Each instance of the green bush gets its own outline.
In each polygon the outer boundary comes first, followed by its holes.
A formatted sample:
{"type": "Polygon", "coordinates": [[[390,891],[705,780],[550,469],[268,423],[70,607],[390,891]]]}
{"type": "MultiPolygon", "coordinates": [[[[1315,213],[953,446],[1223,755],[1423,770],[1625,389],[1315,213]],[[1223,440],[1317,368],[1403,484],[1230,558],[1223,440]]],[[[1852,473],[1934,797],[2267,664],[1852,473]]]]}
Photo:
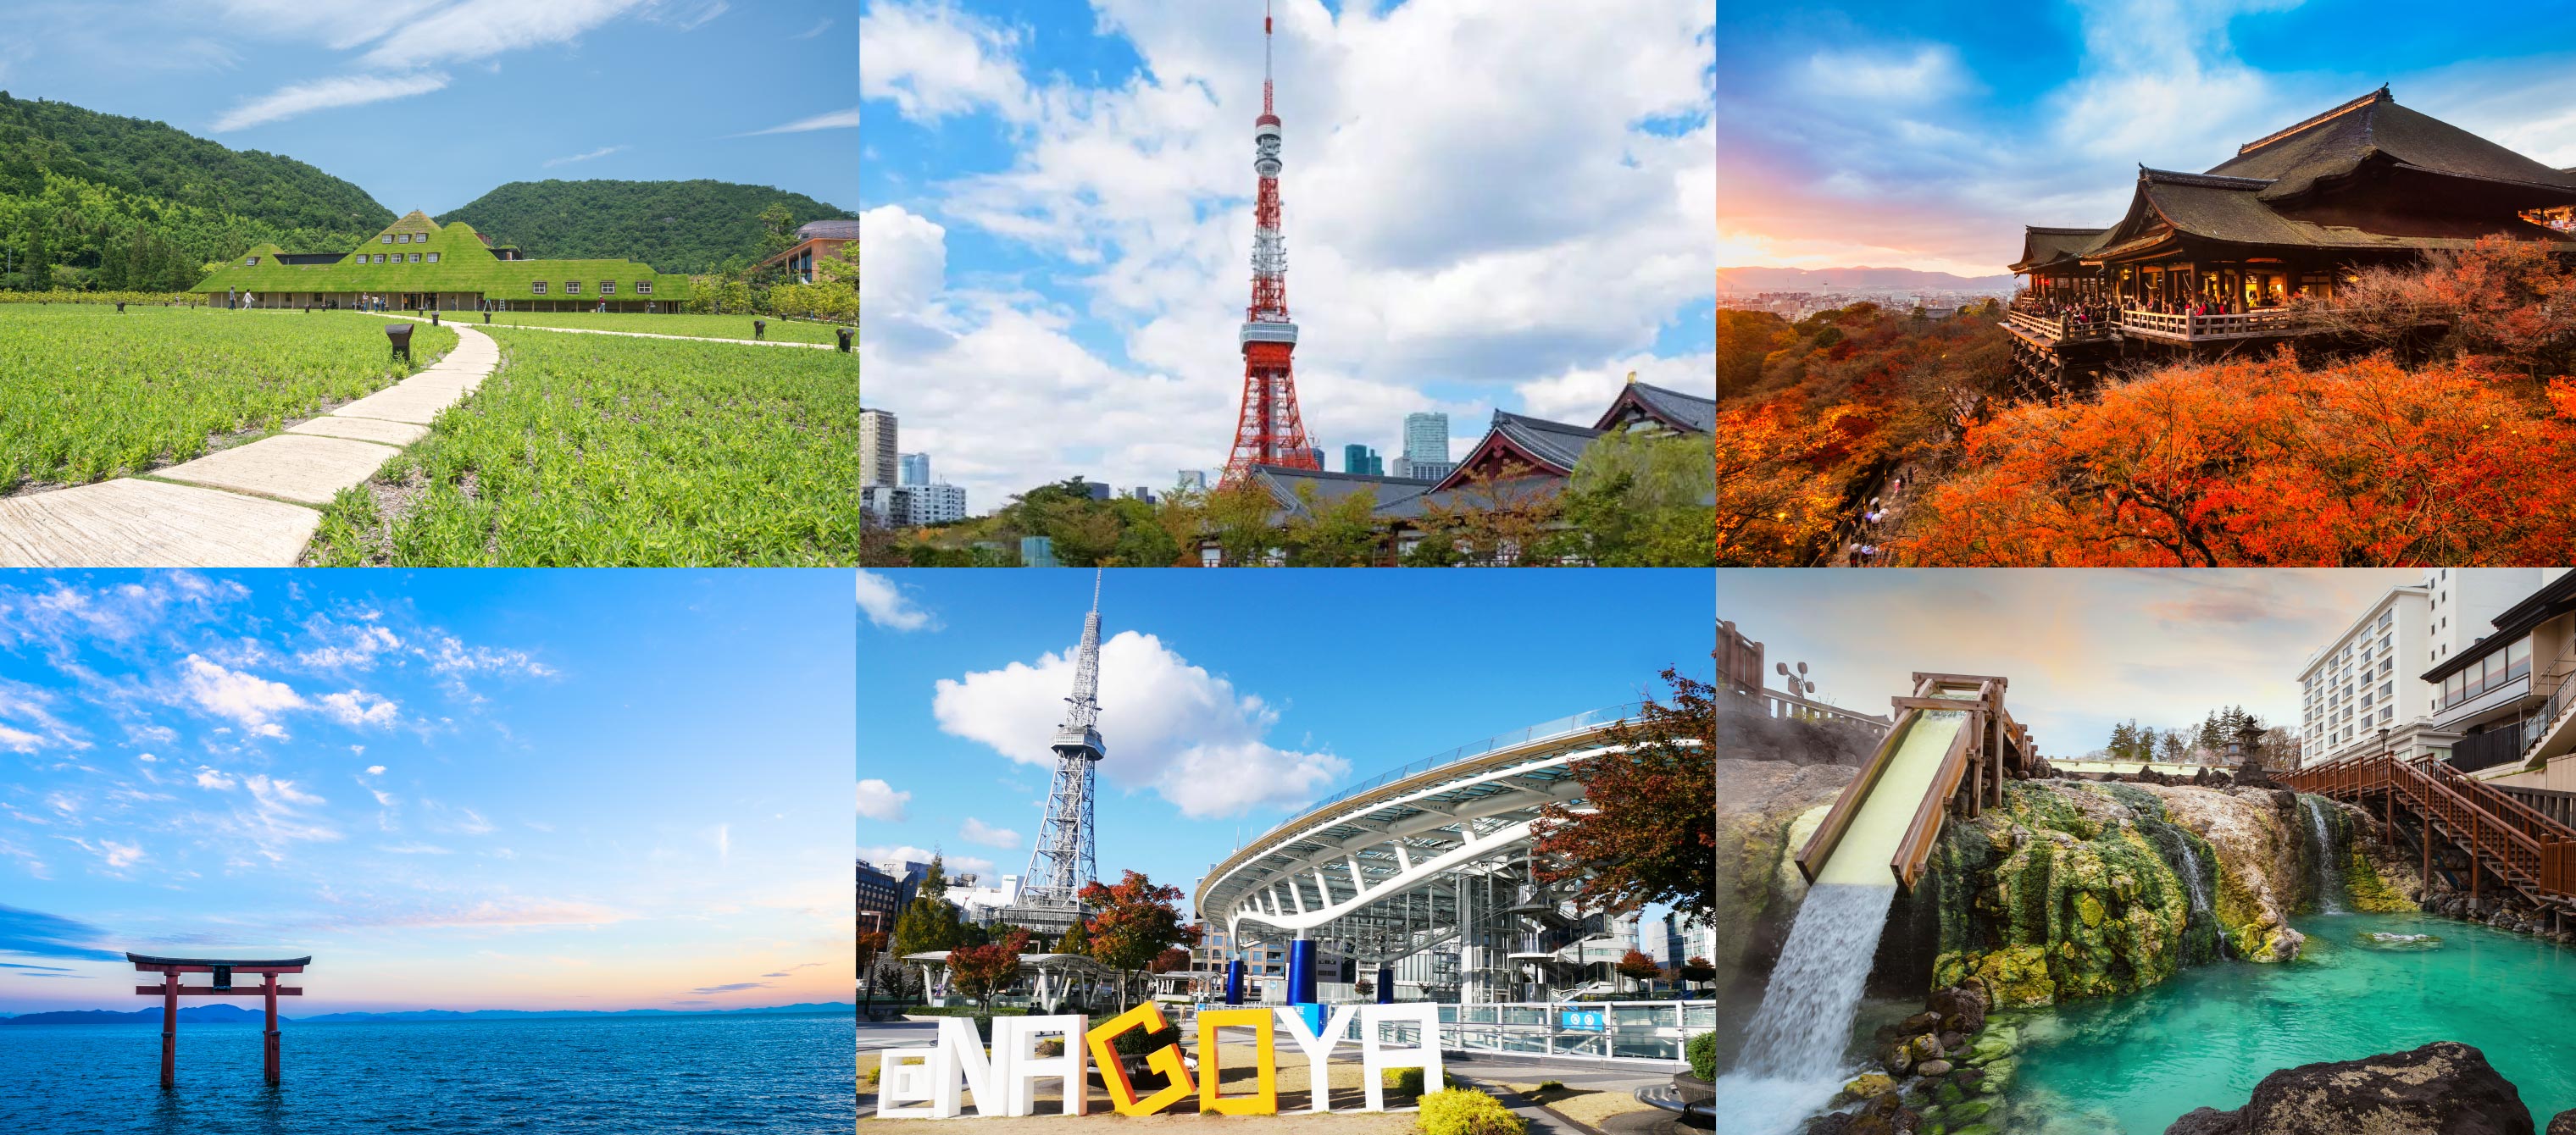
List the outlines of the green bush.
{"type": "Polygon", "coordinates": [[[1565,1085],[1560,1081],[1551,1079],[1543,1081],[1536,1086],[1535,1090],[1540,1092],[1553,1091],[1561,1091],[1565,1089],[1565,1085]]]}
{"type": "MultiPolygon", "coordinates": [[[[1399,1068],[1386,1070],[1382,1075],[1382,1080],[1386,1087],[1402,1093],[1420,1094],[1423,1090],[1424,1074],[1422,1068],[1399,1068]]],[[[1444,1069],[1443,1078],[1445,1088],[1463,1088],[1463,1083],[1444,1069]]]]}
{"type": "Polygon", "coordinates": [[[1714,1080],[1716,1033],[1710,1032],[1693,1037],[1686,1044],[1685,1053],[1693,1075],[1701,1080],[1714,1080]]]}
{"type": "Polygon", "coordinates": [[[1155,1031],[1136,1029],[1122,1033],[1113,1040],[1113,1050],[1122,1056],[1140,1056],[1158,1050],[1167,1045],[1179,1044],[1181,1034],[1177,1026],[1155,1031]]]}
{"type": "Polygon", "coordinates": [[[1490,1095],[1473,1089],[1453,1088],[1421,1096],[1417,1126],[1424,1135],[1526,1135],[1526,1123],[1490,1095]]]}

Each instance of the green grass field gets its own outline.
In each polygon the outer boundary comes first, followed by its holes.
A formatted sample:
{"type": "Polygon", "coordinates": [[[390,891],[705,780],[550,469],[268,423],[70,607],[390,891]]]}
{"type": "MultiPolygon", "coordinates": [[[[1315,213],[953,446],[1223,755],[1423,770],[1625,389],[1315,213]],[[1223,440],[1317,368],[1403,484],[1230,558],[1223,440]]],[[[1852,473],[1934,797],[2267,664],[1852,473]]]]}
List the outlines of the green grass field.
{"type": "MultiPolygon", "coordinates": [[[[83,484],[190,460],[207,452],[211,438],[276,428],[387,386],[410,373],[390,355],[381,318],[350,313],[252,312],[135,307],[120,315],[111,305],[0,305],[0,495],[36,482],[83,484]]],[[[412,336],[416,365],[423,367],[456,344],[454,331],[422,327],[412,336]]]]}
{"type": "MultiPolygon", "coordinates": [[[[645,314],[641,313],[562,313],[510,311],[492,313],[492,326],[562,327],[610,331],[629,331],[702,338],[752,339],[752,315],[645,314]]],[[[835,342],[834,325],[766,317],[768,322],[765,336],[771,340],[829,344],[835,342]]],[[[451,312],[442,314],[442,319],[481,328],[481,312],[451,312]]]]}
{"type": "Polygon", "coordinates": [[[441,416],[431,435],[329,506],[306,562],[317,565],[493,566],[854,565],[859,543],[858,373],[855,355],[505,329],[495,324],[505,363],[472,397],[441,416]]]}

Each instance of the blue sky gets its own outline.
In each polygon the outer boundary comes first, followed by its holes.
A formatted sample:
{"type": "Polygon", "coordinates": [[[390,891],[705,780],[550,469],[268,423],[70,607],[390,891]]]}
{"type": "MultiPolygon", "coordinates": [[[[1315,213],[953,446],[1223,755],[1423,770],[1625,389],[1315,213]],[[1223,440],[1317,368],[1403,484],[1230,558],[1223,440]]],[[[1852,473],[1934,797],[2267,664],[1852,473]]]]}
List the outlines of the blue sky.
{"type": "Polygon", "coordinates": [[[407,1008],[717,1008],[847,999],[851,974],[846,820],[836,801],[854,749],[848,573],[775,570],[724,572],[470,570],[437,572],[0,573],[0,890],[0,1012],[137,1007],[121,952],[247,957],[314,955],[298,1014],[407,1008]]]}
{"type": "MultiPolygon", "coordinates": [[[[1242,363],[1236,333],[1249,298],[1253,132],[1261,101],[1262,7],[1259,0],[862,0],[861,97],[866,118],[860,177],[869,252],[869,401],[901,418],[904,450],[932,453],[934,473],[968,487],[973,510],[991,510],[1014,492],[1080,472],[1116,485],[1171,485],[1176,469],[1222,467],[1239,403],[1242,363]]],[[[1281,188],[1301,407],[1311,437],[1338,460],[1346,442],[1397,453],[1404,413],[1445,410],[1460,457],[1498,408],[1590,423],[1627,375],[1694,392],[1711,387],[1712,13],[1704,0],[1612,0],[1572,20],[1518,0],[1277,1],[1277,97],[1284,130],[1281,188]]]]}
{"type": "Polygon", "coordinates": [[[1952,8],[1907,4],[1728,5],[1718,44],[1719,258],[1726,266],[1900,266],[1994,276],[2020,254],[2021,225],[2098,226],[2116,222],[2130,197],[2137,166],[2202,171],[2233,155],[2238,146],[2389,83],[2398,102],[2552,165],[2576,166],[2576,16],[2560,0],[2501,0],[2474,8],[2377,0],[2104,0],[1980,6],[1971,20],[1952,8]]]}
{"type": "Polygon", "coordinates": [[[392,0],[342,5],[290,0],[27,0],[0,7],[0,87],[21,98],[43,98],[161,122],[232,147],[284,154],[359,185],[394,212],[452,210],[509,181],[549,179],[709,179],[776,186],[849,209],[857,201],[856,11],[836,0],[392,0]]]}
{"type": "Polygon", "coordinates": [[[1717,572],[1717,615],[1766,647],[1770,660],[1808,663],[1821,700],[1875,714],[1887,713],[1888,698],[1910,692],[1910,673],[1920,671],[2001,675],[2010,680],[2006,705],[2048,756],[2075,756],[2103,746],[2113,723],[2131,718],[2162,729],[2196,724],[2211,710],[2234,704],[2294,729],[2299,721],[2299,675],[2304,663],[2391,586],[2420,582],[2421,569],[2018,569],[1851,571],[1781,569],[1717,572]]]}
{"type": "MultiPolygon", "coordinates": [[[[1705,572],[1583,570],[1579,572],[1409,573],[1399,572],[1109,573],[1103,589],[1102,763],[1098,855],[1104,877],[1132,868],[1191,892],[1207,867],[1307,802],[1393,768],[1497,734],[1656,693],[1667,665],[1706,679],[1711,645],[1705,572]]],[[[1026,867],[1052,765],[1045,741],[1062,712],[1093,573],[916,570],[863,574],[859,714],[869,724],[858,763],[861,857],[898,857],[936,848],[953,864],[1017,875],[1026,867]]]]}

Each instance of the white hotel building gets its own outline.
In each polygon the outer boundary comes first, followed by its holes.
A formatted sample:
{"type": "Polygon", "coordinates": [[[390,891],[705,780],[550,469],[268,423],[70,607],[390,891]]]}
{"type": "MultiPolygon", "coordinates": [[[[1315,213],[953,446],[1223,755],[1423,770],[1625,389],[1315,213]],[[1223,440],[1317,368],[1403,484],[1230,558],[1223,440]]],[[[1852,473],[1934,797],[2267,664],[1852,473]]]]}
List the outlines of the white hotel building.
{"type": "MultiPolygon", "coordinates": [[[[2403,756],[2434,756],[2490,782],[2539,795],[2576,794],[2576,573],[2564,568],[2431,569],[2419,583],[2391,588],[2347,625],[2332,644],[2310,656],[2302,670],[2303,764],[2384,751],[2403,756]]],[[[2576,815],[2576,797],[2563,803],[2576,815]]]]}

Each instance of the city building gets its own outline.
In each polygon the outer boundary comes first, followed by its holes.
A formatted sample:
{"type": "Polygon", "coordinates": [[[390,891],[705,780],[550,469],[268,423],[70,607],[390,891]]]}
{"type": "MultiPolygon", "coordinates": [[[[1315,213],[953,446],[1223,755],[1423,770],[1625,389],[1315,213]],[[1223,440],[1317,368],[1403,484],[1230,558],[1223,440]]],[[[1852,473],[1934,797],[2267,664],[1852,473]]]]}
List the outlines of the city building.
{"type": "Polygon", "coordinates": [[[858,928],[864,932],[891,932],[900,914],[902,898],[902,880],[893,874],[862,861],[856,864],[856,904],[858,928]]]}
{"type": "Polygon", "coordinates": [[[796,283],[811,284],[815,282],[815,263],[818,258],[835,255],[840,249],[860,240],[860,222],[854,218],[811,221],[796,230],[794,245],[762,262],[760,268],[779,267],[796,283]]]}
{"type": "Polygon", "coordinates": [[[1449,417],[1443,412],[1414,412],[1406,415],[1403,424],[1403,442],[1401,459],[1416,463],[1449,463],[1449,417]]]}
{"type": "Polygon", "coordinates": [[[2432,731],[2449,738],[2448,763],[2519,795],[2556,795],[2546,803],[2553,814],[2568,815],[2576,789],[2576,571],[2560,567],[2516,569],[2436,569],[2431,575],[2437,589],[2457,586],[2472,577],[2494,571],[2496,581],[2522,584],[2509,603],[2487,615],[2501,588],[2462,588],[2456,597],[2459,640],[2418,676],[2432,692],[2432,731]]]}
{"type": "MultiPolygon", "coordinates": [[[[2437,757],[2471,773],[2502,768],[2537,751],[2548,699],[2571,667],[2569,626],[2576,623],[2576,582],[2563,569],[2519,568],[2429,569],[2421,581],[2391,588],[2361,612],[2331,644],[2309,656],[2301,670],[2302,764],[2387,752],[2403,757],[2437,757]]],[[[2570,788],[2576,788],[2576,770],[2569,770],[2570,788]]]]}
{"type": "Polygon", "coordinates": [[[1208,486],[1208,471],[1193,469],[1178,470],[1176,488],[1187,490],[1205,491],[1208,486]]]}
{"type": "Polygon", "coordinates": [[[1399,456],[1389,462],[1388,475],[1399,480],[1423,480],[1437,482],[1444,479],[1457,468],[1457,463],[1446,461],[1419,460],[1406,456],[1399,456]]]}
{"type": "Polygon", "coordinates": [[[1154,504],[1157,499],[1147,486],[1135,486],[1122,495],[1126,499],[1136,500],[1148,504],[1154,504]]]}
{"type": "Polygon", "coordinates": [[[380,304],[389,309],[557,311],[673,312],[691,296],[688,276],[660,274],[647,265],[620,259],[549,260],[523,258],[514,246],[499,246],[461,221],[442,226],[415,209],[350,250],[291,253],[272,243],[260,243],[205,277],[192,290],[214,306],[366,309],[380,304]]]}
{"type": "Polygon", "coordinates": [[[913,511],[914,489],[884,484],[863,484],[860,489],[863,514],[878,526],[890,528],[909,525],[913,511]]]}
{"type": "Polygon", "coordinates": [[[2028,394],[2054,393],[2091,380],[2122,359],[2194,357],[2269,349],[2267,345],[2329,330],[2303,317],[2291,302],[2297,296],[2332,297],[2362,267],[2412,264],[2429,251],[2466,249],[2487,236],[2529,241],[2563,252],[2576,251],[2576,239],[2535,221],[2544,211],[2576,204],[2576,176],[2397,104],[2386,86],[2250,143],[2202,174],[2139,168],[2127,213],[2107,228],[2029,227],[2020,258],[2008,270],[2029,277],[2028,298],[2016,301],[2006,321],[2015,341],[2015,372],[2028,394]]]}
{"type": "Polygon", "coordinates": [[[899,485],[910,486],[927,485],[931,483],[929,454],[899,454],[899,485]]]}
{"type": "Polygon", "coordinates": [[[881,409],[862,409],[860,416],[860,483],[864,485],[894,485],[898,469],[898,428],[896,415],[881,409]]]}
{"type": "Polygon", "coordinates": [[[1346,444],[1344,456],[1345,472],[1373,476],[1383,476],[1384,472],[1380,457],[1369,447],[1359,444],[1346,444]]]}
{"type": "Polygon", "coordinates": [[[1053,552],[1051,538],[1042,536],[1023,536],[1020,541],[1020,556],[1023,567],[1061,567],[1053,552]]]}
{"type": "Polygon", "coordinates": [[[965,487],[944,483],[913,485],[903,490],[908,504],[906,524],[914,527],[961,521],[969,514],[965,487]]]}

